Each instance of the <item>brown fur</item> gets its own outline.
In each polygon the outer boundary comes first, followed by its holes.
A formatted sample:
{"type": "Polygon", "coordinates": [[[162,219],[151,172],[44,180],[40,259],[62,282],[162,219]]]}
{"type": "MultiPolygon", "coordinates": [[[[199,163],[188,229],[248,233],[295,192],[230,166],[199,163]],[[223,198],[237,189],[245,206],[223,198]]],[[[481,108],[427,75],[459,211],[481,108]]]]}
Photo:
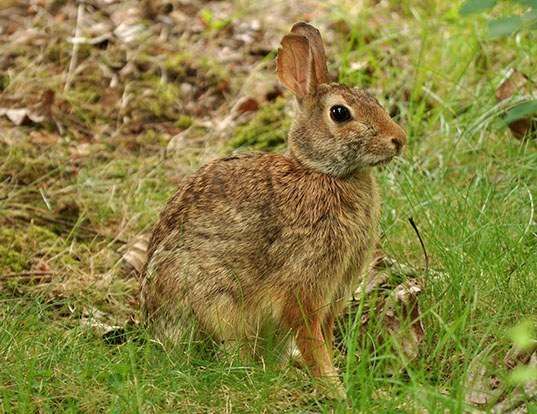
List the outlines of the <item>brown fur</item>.
{"type": "MultiPolygon", "coordinates": [[[[292,33],[292,40],[282,43],[291,48],[279,53],[279,77],[295,92],[299,103],[297,116],[289,134],[289,151],[287,155],[255,154],[225,158],[209,163],[184,182],[165,208],[153,232],[142,283],[142,305],[146,319],[159,338],[178,341],[186,328],[194,323],[195,333],[207,335],[219,341],[244,343],[253,352],[263,348],[264,335],[268,330],[284,343],[294,338],[304,360],[314,376],[327,377],[337,385],[337,372],[331,360],[334,319],[340,314],[357,284],[377,239],[380,203],[371,167],[379,163],[386,162],[399,153],[406,140],[404,132],[368,93],[341,85],[321,83],[316,72],[323,73],[303,47],[316,33],[301,26],[305,37],[292,33]],[[335,104],[344,104],[352,110],[355,119],[340,125],[330,121],[329,108],[335,104]]],[[[315,56],[324,56],[324,49],[316,52],[315,56]]],[[[323,45],[318,37],[315,45],[323,45]]]]}

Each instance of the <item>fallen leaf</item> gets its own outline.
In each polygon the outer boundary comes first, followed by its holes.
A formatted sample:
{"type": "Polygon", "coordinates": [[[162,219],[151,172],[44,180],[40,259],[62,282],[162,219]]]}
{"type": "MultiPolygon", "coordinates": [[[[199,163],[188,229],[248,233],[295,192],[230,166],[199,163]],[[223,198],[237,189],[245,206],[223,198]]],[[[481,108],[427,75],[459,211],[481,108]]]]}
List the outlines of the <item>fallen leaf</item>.
{"type": "Polygon", "coordinates": [[[257,111],[259,109],[259,105],[258,101],[254,98],[247,96],[245,96],[238,100],[231,112],[235,112],[239,114],[241,113],[257,111]]]}
{"type": "Polygon", "coordinates": [[[383,311],[383,321],[389,333],[394,340],[396,345],[409,362],[414,359],[419,355],[419,347],[424,337],[424,327],[421,318],[421,312],[417,298],[422,291],[420,284],[416,279],[409,279],[396,287],[386,301],[383,311]]]}
{"type": "Polygon", "coordinates": [[[496,97],[499,102],[505,101],[509,102],[516,97],[517,103],[507,112],[504,120],[508,125],[513,135],[518,139],[524,138],[529,132],[537,130],[537,120],[532,115],[537,115],[537,101],[535,101],[530,88],[530,84],[527,76],[515,69],[513,69],[507,72],[504,80],[496,90],[496,97]]]}
{"type": "Polygon", "coordinates": [[[117,26],[113,32],[115,36],[125,43],[132,43],[136,41],[139,41],[144,34],[146,30],[144,24],[134,24],[122,23],[117,26]]]}
{"type": "MultiPolygon", "coordinates": [[[[537,379],[534,377],[522,385],[516,387],[508,394],[506,398],[499,402],[492,408],[491,412],[495,414],[519,412],[528,412],[527,402],[534,400],[537,396],[537,379]]],[[[537,353],[533,353],[530,358],[526,366],[528,369],[535,370],[537,369],[537,353]]]]}
{"type": "Polygon", "coordinates": [[[370,276],[366,277],[358,288],[353,295],[353,299],[358,302],[363,294],[367,295],[371,293],[376,289],[380,288],[383,285],[388,281],[388,274],[381,272],[370,272],[370,276]]]}
{"type": "Polygon", "coordinates": [[[90,144],[86,142],[81,142],[83,143],[78,144],[75,146],[69,148],[69,151],[71,155],[74,160],[82,158],[89,156],[92,152],[91,144],[90,144]]]}
{"type": "Polygon", "coordinates": [[[92,307],[91,308],[83,310],[82,315],[80,319],[80,325],[84,327],[90,328],[97,336],[105,337],[111,333],[115,332],[119,330],[124,329],[120,326],[107,324],[106,320],[108,315],[96,308],[92,307]]]}
{"type": "Polygon", "coordinates": [[[477,405],[485,405],[489,404],[498,397],[498,392],[494,392],[491,386],[490,376],[488,375],[488,369],[484,362],[486,357],[490,352],[491,348],[489,347],[479,353],[470,363],[468,369],[465,387],[467,391],[465,397],[465,401],[470,404],[477,405]]]}
{"type": "Polygon", "coordinates": [[[32,143],[40,145],[52,145],[56,144],[59,140],[60,138],[57,134],[45,131],[32,131],[30,134],[30,139],[32,143]]]}
{"type": "MultiPolygon", "coordinates": [[[[425,330],[422,320],[418,299],[423,289],[423,282],[414,277],[408,277],[408,272],[415,276],[417,271],[407,272],[402,276],[407,280],[397,285],[390,276],[394,274],[392,270],[400,270],[400,266],[395,266],[396,261],[385,256],[381,250],[377,249],[368,273],[354,294],[350,309],[351,313],[356,311],[357,305],[365,299],[364,311],[361,317],[361,327],[364,334],[370,320],[375,314],[383,328],[379,335],[378,342],[391,341],[399,352],[404,366],[416,358],[419,354],[419,348],[425,336],[425,330]]],[[[396,272],[397,279],[401,280],[402,275],[396,272]]],[[[394,370],[397,367],[389,367],[394,370]]]]}
{"type": "Polygon", "coordinates": [[[32,111],[27,108],[19,108],[15,109],[9,108],[0,108],[0,116],[4,116],[8,118],[11,122],[17,126],[19,126],[29,122],[36,123],[40,123],[46,120],[44,116],[32,111]]]}
{"type": "Polygon", "coordinates": [[[522,88],[527,84],[528,78],[522,73],[515,69],[513,69],[507,73],[506,79],[499,86],[496,91],[496,97],[498,101],[506,100],[514,95],[522,88]]]}
{"type": "Polygon", "coordinates": [[[512,369],[519,364],[526,364],[530,359],[533,353],[537,351],[537,341],[533,341],[533,345],[527,349],[521,349],[515,345],[509,350],[504,359],[505,366],[512,369]]]}

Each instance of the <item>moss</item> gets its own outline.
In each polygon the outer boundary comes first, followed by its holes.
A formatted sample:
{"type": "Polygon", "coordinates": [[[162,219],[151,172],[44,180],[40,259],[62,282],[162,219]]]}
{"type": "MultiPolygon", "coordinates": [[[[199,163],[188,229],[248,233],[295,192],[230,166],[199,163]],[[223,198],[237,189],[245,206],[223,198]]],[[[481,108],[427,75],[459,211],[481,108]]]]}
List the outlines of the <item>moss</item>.
{"type": "Polygon", "coordinates": [[[8,75],[2,74],[0,74],[0,91],[1,91],[5,90],[8,86],[10,81],[8,75]]]}
{"type": "Polygon", "coordinates": [[[63,154],[58,148],[54,153],[45,154],[36,147],[25,141],[21,141],[17,146],[0,146],[0,157],[3,161],[2,169],[0,172],[0,180],[8,179],[11,180],[16,180],[18,184],[23,185],[29,184],[47,175],[50,179],[61,177],[63,172],[69,167],[61,164],[58,160],[63,154]]]}
{"type": "Polygon", "coordinates": [[[135,151],[146,151],[146,155],[148,150],[155,149],[155,148],[159,149],[166,146],[168,142],[169,138],[164,134],[154,129],[149,129],[144,132],[133,137],[133,141],[130,142],[130,146],[136,146],[135,151]]]}
{"type": "Polygon", "coordinates": [[[249,148],[257,150],[272,150],[277,151],[283,149],[291,121],[286,115],[284,110],[285,106],[285,99],[279,98],[275,102],[261,108],[250,122],[237,128],[233,138],[229,141],[228,146],[233,149],[244,148],[249,148]]]}
{"type": "MultiPolygon", "coordinates": [[[[195,79],[197,87],[206,87],[210,85],[216,85],[220,82],[229,80],[230,76],[225,67],[221,63],[209,56],[196,56],[185,52],[171,55],[162,63],[168,74],[169,81],[179,83],[184,81],[192,83],[195,79]]],[[[160,70],[154,73],[160,80],[160,70]]],[[[149,57],[149,62],[154,61],[154,58],[149,57]]]]}
{"type": "Polygon", "coordinates": [[[4,271],[11,272],[20,272],[26,269],[28,261],[25,256],[13,250],[10,245],[0,245],[0,268],[3,273],[4,271]]]}
{"type": "Polygon", "coordinates": [[[55,40],[50,42],[45,50],[45,58],[49,61],[60,64],[65,63],[70,58],[71,46],[60,40],[55,40]]]}
{"type": "Polygon", "coordinates": [[[5,272],[19,272],[30,269],[31,259],[36,255],[36,251],[47,247],[51,247],[59,237],[49,230],[43,227],[34,225],[31,225],[24,229],[18,228],[9,228],[5,227],[0,229],[0,271],[5,272]]]}
{"type": "MultiPolygon", "coordinates": [[[[163,64],[165,69],[172,78],[181,78],[186,76],[188,68],[192,63],[193,59],[191,55],[187,53],[175,53],[170,56],[166,58],[163,64]]],[[[150,61],[155,58],[149,57],[150,61]]]]}
{"type": "Polygon", "coordinates": [[[27,237],[31,240],[33,240],[41,244],[50,245],[56,241],[58,237],[55,233],[48,229],[44,227],[32,225],[27,229],[27,237]]]}
{"type": "Polygon", "coordinates": [[[192,124],[193,121],[191,117],[183,114],[184,115],[180,115],[179,119],[177,120],[175,124],[178,128],[185,129],[189,128],[192,124]]]}
{"type": "Polygon", "coordinates": [[[215,31],[219,31],[224,29],[233,21],[229,18],[223,19],[217,18],[213,12],[210,9],[204,8],[198,13],[200,18],[210,30],[215,31]]]}
{"type": "Polygon", "coordinates": [[[156,117],[158,118],[175,119],[175,111],[173,108],[177,106],[181,96],[180,90],[176,84],[169,83],[163,84],[160,81],[155,79],[155,83],[152,89],[154,92],[149,99],[144,99],[148,110],[156,117]]]}
{"type": "Polygon", "coordinates": [[[181,109],[181,94],[178,84],[170,82],[163,84],[159,76],[155,75],[145,75],[144,79],[131,83],[132,90],[138,91],[141,90],[146,91],[142,94],[136,95],[129,103],[127,111],[135,121],[156,121],[161,120],[168,121],[172,121],[176,119],[178,113],[181,109]]]}

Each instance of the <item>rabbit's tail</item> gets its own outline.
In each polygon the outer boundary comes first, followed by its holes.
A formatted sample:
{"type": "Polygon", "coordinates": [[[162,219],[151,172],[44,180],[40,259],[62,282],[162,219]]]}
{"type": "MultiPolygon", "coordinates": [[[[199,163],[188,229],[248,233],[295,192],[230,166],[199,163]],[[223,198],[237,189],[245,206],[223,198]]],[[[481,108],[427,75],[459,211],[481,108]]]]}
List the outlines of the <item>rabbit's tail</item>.
{"type": "Polygon", "coordinates": [[[152,234],[146,233],[137,236],[124,247],[123,248],[123,255],[121,259],[122,265],[126,273],[135,277],[140,278],[144,272],[144,268],[148,258],[149,243],[152,234]]]}

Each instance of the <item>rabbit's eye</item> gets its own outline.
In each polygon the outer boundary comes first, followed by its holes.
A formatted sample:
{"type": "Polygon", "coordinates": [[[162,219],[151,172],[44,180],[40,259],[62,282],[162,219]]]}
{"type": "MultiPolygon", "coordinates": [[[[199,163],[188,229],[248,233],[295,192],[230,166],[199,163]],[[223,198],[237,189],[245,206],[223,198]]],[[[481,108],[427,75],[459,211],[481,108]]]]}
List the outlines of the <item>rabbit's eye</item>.
{"type": "Polygon", "coordinates": [[[351,119],[351,114],[348,108],[342,105],[335,105],[330,108],[330,116],[333,121],[337,123],[342,123],[347,121],[351,119]]]}

